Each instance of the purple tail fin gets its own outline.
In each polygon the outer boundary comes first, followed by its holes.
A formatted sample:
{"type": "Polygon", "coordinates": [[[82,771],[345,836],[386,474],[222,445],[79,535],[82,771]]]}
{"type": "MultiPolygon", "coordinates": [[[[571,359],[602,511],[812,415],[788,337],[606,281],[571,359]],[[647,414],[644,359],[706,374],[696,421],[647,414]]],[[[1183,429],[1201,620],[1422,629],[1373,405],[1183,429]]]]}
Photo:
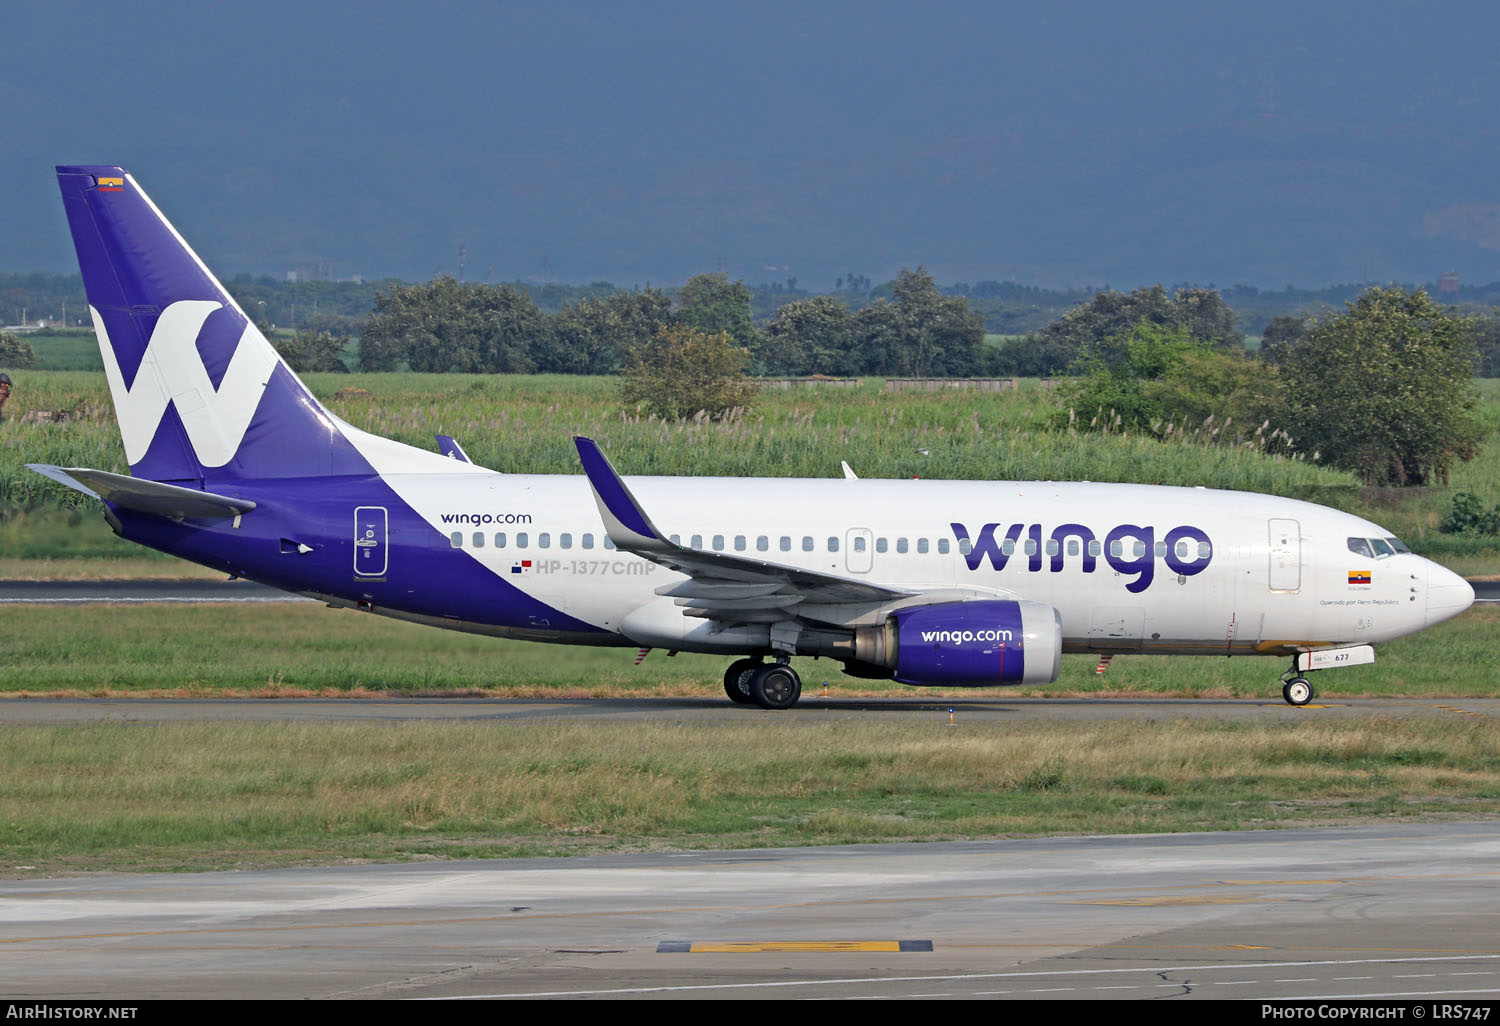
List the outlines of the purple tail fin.
{"type": "Polygon", "coordinates": [[[115,166],[58,166],[59,183],[129,463],[135,476],[158,481],[205,484],[238,480],[370,473],[369,465],[344,438],[339,423],[317,402],[232,298],[126,171],[115,166]]]}

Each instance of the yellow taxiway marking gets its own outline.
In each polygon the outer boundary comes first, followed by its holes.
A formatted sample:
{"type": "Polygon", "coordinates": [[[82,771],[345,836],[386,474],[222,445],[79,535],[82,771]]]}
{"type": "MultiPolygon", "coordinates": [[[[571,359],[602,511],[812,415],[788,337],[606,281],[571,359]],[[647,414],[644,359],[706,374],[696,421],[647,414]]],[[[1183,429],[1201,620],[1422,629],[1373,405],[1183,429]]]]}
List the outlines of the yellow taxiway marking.
{"type": "MultiPolygon", "coordinates": [[[[781,952],[802,953],[825,952],[899,952],[903,950],[903,942],[892,940],[877,941],[776,941],[754,942],[692,942],[684,946],[687,953],[750,953],[781,952]]],[[[930,941],[923,950],[930,950],[930,941]]]]}
{"type": "Polygon", "coordinates": [[[1350,883],[1350,879],[1337,878],[1329,879],[1249,879],[1245,880],[1229,879],[1219,881],[1219,883],[1226,886],[1311,885],[1342,885],[1350,883]]]}
{"type": "Polygon", "coordinates": [[[1100,899],[1068,902],[1074,904],[1102,906],[1147,907],[1213,905],[1257,903],[1276,900],[1278,899],[1196,896],[1154,896],[1116,899],[1100,899]]]}
{"type": "Polygon", "coordinates": [[[1457,713],[1461,715],[1478,718],[1486,718],[1486,714],[1452,706],[1440,704],[1434,704],[1434,708],[1445,711],[1457,713]]]}

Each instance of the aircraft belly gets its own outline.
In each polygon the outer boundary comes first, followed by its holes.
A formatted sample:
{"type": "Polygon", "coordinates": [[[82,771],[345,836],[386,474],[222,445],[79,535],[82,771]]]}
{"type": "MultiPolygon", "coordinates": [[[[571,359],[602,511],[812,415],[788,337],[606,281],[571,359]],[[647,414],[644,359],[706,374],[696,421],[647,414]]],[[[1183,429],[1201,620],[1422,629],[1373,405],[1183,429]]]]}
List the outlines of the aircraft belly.
{"type": "Polygon", "coordinates": [[[1129,651],[1141,648],[1145,625],[1145,610],[1139,605],[1120,606],[1097,606],[1089,611],[1088,626],[1088,648],[1111,651],[1129,651]]]}

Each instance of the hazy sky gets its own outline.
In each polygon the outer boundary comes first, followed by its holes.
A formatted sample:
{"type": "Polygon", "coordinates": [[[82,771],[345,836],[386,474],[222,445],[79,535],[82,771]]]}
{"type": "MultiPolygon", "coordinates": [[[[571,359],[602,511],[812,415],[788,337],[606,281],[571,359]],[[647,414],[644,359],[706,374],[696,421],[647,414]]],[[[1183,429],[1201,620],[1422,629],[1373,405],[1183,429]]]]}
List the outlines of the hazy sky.
{"type": "Polygon", "coordinates": [[[1191,3],[673,3],[323,2],[58,4],[11,0],[0,8],[0,184],[0,270],[75,270],[51,167],[59,163],[122,163],[218,272],[273,272],[329,260],[336,276],[457,273],[459,245],[466,247],[466,277],[669,284],[719,266],[750,284],[790,276],[819,289],[850,270],[880,280],[920,262],[944,281],[1013,278],[1031,284],[1249,283],[1264,287],[1372,280],[1427,281],[1455,269],[1469,282],[1500,280],[1500,6],[1362,2],[1324,5],[1272,0],[1238,6],[1191,3]]]}

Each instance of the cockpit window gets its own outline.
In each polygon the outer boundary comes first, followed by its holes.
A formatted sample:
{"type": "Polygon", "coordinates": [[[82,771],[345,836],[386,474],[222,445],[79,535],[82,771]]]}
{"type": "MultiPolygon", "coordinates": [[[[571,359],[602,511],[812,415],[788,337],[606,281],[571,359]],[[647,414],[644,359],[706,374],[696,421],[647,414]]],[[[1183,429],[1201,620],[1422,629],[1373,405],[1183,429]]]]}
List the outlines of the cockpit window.
{"type": "Polygon", "coordinates": [[[1373,558],[1387,558],[1398,553],[1410,553],[1410,549],[1398,539],[1393,537],[1367,539],[1350,537],[1346,540],[1349,551],[1362,556],[1373,558]]]}

